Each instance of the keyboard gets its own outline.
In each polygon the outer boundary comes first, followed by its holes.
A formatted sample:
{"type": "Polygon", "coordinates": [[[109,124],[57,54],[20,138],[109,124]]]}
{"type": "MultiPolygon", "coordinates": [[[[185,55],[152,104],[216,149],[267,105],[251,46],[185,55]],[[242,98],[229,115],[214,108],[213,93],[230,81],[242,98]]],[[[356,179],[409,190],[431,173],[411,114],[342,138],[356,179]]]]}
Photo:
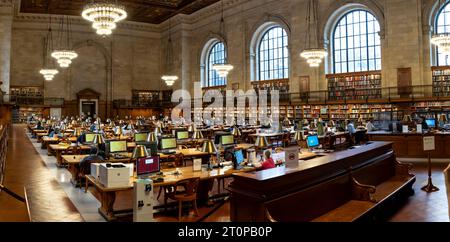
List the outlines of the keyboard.
{"type": "Polygon", "coordinates": [[[169,154],[176,154],[176,150],[164,150],[160,153],[168,155],[169,154]]]}

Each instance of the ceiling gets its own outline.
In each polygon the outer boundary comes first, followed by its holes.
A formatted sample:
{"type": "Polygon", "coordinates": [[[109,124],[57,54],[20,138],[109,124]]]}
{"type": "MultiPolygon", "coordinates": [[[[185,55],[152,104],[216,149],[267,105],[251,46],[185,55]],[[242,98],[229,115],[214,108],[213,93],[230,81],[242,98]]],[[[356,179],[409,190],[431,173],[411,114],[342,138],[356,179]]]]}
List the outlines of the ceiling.
{"type": "MultiPolygon", "coordinates": [[[[221,0],[119,0],[118,3],[125,5],[128,15],[127,20],[154,24],[159,24],[173,16],[180,14],[191,14],[221,0]]],[[[84,5],[89,2],[92,2],[89,0],[21,0],[20,13],[30,13],[68,15],[80,16],[84,5]]]]}

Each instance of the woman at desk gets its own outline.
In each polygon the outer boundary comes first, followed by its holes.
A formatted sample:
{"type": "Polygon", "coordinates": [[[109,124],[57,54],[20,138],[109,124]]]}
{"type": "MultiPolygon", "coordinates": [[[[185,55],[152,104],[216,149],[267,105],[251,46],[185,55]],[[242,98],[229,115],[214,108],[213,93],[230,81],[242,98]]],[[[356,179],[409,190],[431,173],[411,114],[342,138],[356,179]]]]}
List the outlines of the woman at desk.
{"type": "MultiPolygon", "coordinates": [[[[252,165],[259,170],[266,170],[274,168],[276,168],[275,162],[274,161],[271,157],[271,150],[267,150],[264,152],[265,160],[264,162],[253,162],[252,165]]],[[[243,164],[246,165],[248,164],[243,164]]]]}

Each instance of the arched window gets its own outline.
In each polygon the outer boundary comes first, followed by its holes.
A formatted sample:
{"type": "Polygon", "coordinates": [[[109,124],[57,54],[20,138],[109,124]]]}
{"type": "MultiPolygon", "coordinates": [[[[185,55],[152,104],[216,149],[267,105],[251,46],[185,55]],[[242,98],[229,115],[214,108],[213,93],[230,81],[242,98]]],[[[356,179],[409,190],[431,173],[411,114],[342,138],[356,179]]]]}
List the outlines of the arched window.
{"type": "Polygon", "coordinates": [[[365,10],[354,10],[344,15],[338,22],[333,33],[333,72],[338,73],[357,72],[366,71],[381,70],[381,45],[379,33],[380,31],[380,25],[376,18],[369,12],[365,10]]]}
{"type": "MultiPolygon", "coordinates": [[[[440,11],[437,16],[435,26],[436,32],[437,34],[446,33],[450,33],[450,5],[448,2],[440,11]]],[[[449,56],[439,51],[439,48],[437,48],[437,65],[440,66],[446,66],[450,65],[450,61],[449,56]]]]}
{"type": "Polygon", "coordinates": [[[257,76],[258,80],[265,80],[284,79],[289,77],[289,63],[288,40],[288,36],[286,32],[282,27],[278,26],[274,26],[270,28],[262,35],[257,52],[258,56],[258,74],[257,76]]]}
{"type": "Polygon", "coordinates": [[[221,64],[225,63],[226,57],[226,53],[225,46],[223,42],[218,41],[216,42],[215,42],[211,45],[206,58],[206,63],[205,76],[204,80],[203,87],[207,87],[222,86],[227,84],[226,82],[226,78],[223,78],[219,77],[218,73],[213,69],[213,65],[216,64],[221,64]]]}

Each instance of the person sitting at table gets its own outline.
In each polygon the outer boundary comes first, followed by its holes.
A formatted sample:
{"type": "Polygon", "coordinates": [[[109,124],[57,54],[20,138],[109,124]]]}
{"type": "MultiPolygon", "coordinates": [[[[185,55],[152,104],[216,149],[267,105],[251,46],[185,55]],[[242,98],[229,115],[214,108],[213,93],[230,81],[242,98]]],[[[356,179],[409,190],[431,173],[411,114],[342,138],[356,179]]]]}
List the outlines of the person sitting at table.
{"type": "Polygon", "coordinates": [[[366,126],[367,132],[377,131],[376,130],[376,128],[374,124],[373,123],[373,118],[371,118],[367,121],[366,126]]]}
{"type": "MultiPolygon", "coordinates": [[[[258,170],[266,170],[276,168],[276,166],[274,160],[271,158],[272,152],[271,150],[267,150],[264,152],[265,160],[266,161],[260,162],[258,162],[256,161],[251,164],[258,170]]],[[[248,162],[245,162],[244,165],[248,164],[248,162]]]]}
{"type": "Polygon", "coordinates": [[[351,135],[352,133],[352,135],[356,133],[356,131],[353,120],[349,120],[347,126],[347,130],[351,135]]]}

